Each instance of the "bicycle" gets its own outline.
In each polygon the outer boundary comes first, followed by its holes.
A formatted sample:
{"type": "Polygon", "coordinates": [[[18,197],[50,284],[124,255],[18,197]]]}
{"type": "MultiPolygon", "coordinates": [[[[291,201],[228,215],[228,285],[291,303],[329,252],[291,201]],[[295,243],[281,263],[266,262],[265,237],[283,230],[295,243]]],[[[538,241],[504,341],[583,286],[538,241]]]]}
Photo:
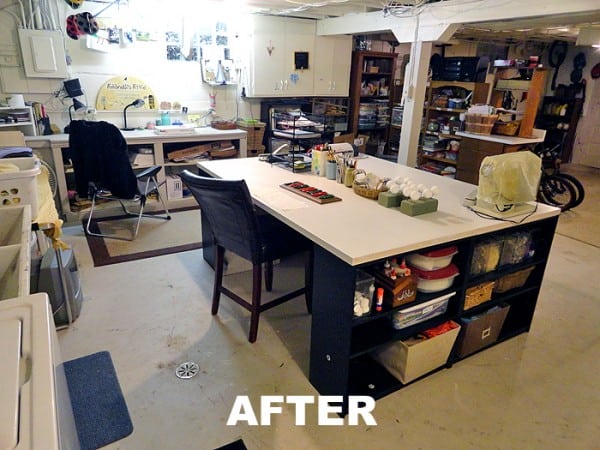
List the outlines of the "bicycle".
{"type": "Polygon", "coordinates": [[[561,211],[566,211],[575,207],[581,204],[585,196],[585,190],[581,182],[572,175],[560,172],[561,159],[557,150],[561,145],[560,143],[549,149],[545,149],[540,144],[534,151],[542,160],[542,174],[538,191],[538,201],[561,208],[561,211]]]}

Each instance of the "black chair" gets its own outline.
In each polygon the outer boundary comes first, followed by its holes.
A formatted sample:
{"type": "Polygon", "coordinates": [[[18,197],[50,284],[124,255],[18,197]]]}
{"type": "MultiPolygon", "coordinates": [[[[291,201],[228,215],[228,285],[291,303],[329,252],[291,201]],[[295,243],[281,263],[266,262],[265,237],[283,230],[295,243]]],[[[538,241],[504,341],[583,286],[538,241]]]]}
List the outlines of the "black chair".
{"type": "Polygon", "coordinates": [[[256,342],[260,313],[292,299],[304,293],[308,312],[311,313],[312,265],[312,242],[269,214],[257,212],[252,202],[248,188],[244,180],[225,180],[198,176],[185,169],[180,176],[197,201],[211,228],[214,237],[215,259],[215,273],[212,302],[212,314],[217,315],[221,292],[252,313],[251,314],[249,342],[256,342]],[[305,277],[305,286],[261,305],[262,279],[262,263],[265,267],[265,289],[271,292],[273,281],[273,261],[306,250],[305,277]],[[250,261],[253,266],[252,300],[246,300],[222,285],[226,249],[250,261]]]}
{"type": "Polygon", "coordinates": [[[70,122],[69,151],[74,170],[77,193],[82,198],[87,197],[92,201],[85,230],[88,235],[132,241],[137,237],[142,217],[167,220],[171,219],[168,209],[159,191],[160,184],[156,178],[162,166],[155,165],[135,173],[131,166],[126,142],[119,129],[114,125],[103,121],[99,122],[76,120],[70,122]],[[90,227],[97,208],[98,200],[119,202],[125,216],[137,218],[131,238],[92,232],[90,227]],[[144,208],[149,196],[157,196],[165,212],[164,214],[144,214],[144,208]],[[126,202],[138,204],[138,211],[132,212],[126,206],[126,202]]]}

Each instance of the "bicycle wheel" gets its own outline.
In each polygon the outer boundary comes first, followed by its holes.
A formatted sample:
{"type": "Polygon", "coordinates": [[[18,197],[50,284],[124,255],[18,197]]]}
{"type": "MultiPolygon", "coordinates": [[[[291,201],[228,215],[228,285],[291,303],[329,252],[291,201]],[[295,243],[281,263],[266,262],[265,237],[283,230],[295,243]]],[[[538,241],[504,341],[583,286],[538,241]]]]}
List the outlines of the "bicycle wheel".
{"type": "Polygon", "coordinates": [[[576,198],[576,193],[574,188],[566,179],[553,175],[547,175],[542,177],[538,193],[541,201],[552,206],[558,207],[563,211],[570,209],[576,198]]]}
{"type": "Polygon", "coordinates": [[[581,182],[573,176],[569,174],[560,172],[554,175],[561,177],[571,184],[576,192],[576,196],[575,200],[571,206],[573,208],[579,205],[583,202],[585,195],[585,191],[583,186],[581,182]]]}

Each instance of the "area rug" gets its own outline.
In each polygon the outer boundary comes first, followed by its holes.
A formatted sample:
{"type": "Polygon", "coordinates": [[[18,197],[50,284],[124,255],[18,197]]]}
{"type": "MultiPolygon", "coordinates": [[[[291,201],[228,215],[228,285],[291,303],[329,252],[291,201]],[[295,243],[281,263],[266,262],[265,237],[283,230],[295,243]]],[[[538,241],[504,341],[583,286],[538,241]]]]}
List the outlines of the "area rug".
{"type": "Polygon", "coordinates": [[[82,450],[94,450],[121,439],[132,433],[133,427],[130,417],[109,352],[103,351],[65,362],[64,367],[78,436],[82,450]]]}
{"type": "MultiPolygon", "coordinates": [[[[87,240],[95,267],[147,258],[202,248],[201,235],[201,224],[199,208],[171,212],[171,221],[149,218],[142,218],[138,235],[134,241],[129,241],[85,235],[87,240]]],[[[120,236],[131,236],[137,218],[108,217],[92,222],[91,227],[92,232],[100,232],[106,234],[116,234],[120,236]]]]}

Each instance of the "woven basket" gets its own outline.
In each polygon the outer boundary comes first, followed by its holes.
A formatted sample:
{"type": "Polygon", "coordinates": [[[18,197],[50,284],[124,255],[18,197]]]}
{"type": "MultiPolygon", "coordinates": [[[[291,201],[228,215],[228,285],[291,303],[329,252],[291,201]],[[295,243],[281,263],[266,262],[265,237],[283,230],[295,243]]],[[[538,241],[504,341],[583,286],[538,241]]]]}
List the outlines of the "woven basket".
{"type": "Polygon", "coordinates": [[[501,135],[512,136],[516,135],[518,129],[520,125],[520,121],[513,121],[509,122],[496,122],[493,128],[492,133],[501,135]]]}
{"type": "Polygon", "coordinates": [[[492,295],[492,292],[494,288],[495,282],[491,281],[492,282],[486,282],[470,288],[466,290],[464,304],[464,310],[467,310],[479,305],[491,299],[492,295]]]}
{"type": "Polygon", "coordinates": [[[522,287],[526,283],[528,278],[533,270],[534,270],[534,266],[527,268],[504,276],[497,280],[495,285],[493,291],[499,293],[503,293],[513,289],[522,287]]]}
{"type": "Polygon", "coordinates": [[[217,121],[212,121],[211,123],[211,127],[215,129],[225,130],[229,130],[236,129],[237,127],[236,123],[232,121],[219,120],[217,121]]]}
{"type": "Polygon", "coordinates": [[[355,193],[361,196],[371,199],[378,199],[379,193],[383,191],[381,191],[376,189],[371,189],[359,184],[355,183],[353,185],[353,189],[355,193]]]}
{"type": "Polygon", "coordinates": [[[260,122],[238,121],[237,127],[247,132],[247,150],[258,150],[262,145],[265,129],[266,123],[260,122]]]}

